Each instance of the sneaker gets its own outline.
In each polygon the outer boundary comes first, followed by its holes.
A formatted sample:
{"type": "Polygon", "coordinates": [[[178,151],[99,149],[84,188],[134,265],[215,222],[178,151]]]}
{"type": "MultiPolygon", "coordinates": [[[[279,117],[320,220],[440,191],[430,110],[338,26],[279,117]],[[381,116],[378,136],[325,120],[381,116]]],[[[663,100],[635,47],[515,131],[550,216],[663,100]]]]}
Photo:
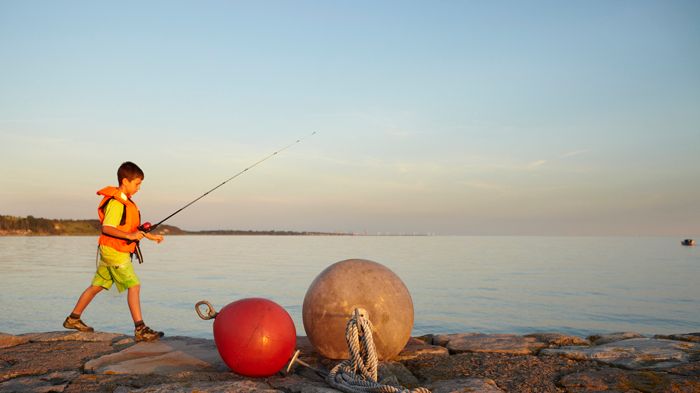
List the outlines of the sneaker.
{"type": "Polygon", "coordinates": [[[135,329],[135,341],[137,342],[144,341],[148,342],[155,341],[164,336],[164,333],[162,332],[155,331],[148,327],[144,325],[135,329]]]}
{"type": "Polygon", "coordinates": [[[73,329],[77,330],[81,332],[92,332],[95,330],[91,327],[86,325],[81,319],[77,318],[71,318],[69,315],[64,322],[63,326],[68,329],[73,329]]]}

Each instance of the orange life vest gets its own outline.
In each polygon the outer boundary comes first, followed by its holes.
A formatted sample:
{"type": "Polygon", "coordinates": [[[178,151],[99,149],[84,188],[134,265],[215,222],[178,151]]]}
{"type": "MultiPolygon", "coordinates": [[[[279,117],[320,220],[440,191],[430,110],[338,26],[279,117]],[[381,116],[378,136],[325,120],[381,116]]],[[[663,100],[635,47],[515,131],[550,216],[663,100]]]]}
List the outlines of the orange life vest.
{"type": "MultiPolygon", "coordinates": [[[[125,207],[120,223],[116,228],[122,231],[129,233],[136,231],[140,223],[140,213],[135,203],[123,194],[117,187],[109,186],[97,191],[97,195],[102,195],[103,199],[98,206],[98,213],[100,224],[104,222],[106,205],[110,200],[114,199],[123,204],[125,207]]],[[[136,246],[136,242],[120,238],[109,236],[102,233],[98,240],[98,244],[108,246],[118,251],[123,252],[134,253],[136,246]]]]}

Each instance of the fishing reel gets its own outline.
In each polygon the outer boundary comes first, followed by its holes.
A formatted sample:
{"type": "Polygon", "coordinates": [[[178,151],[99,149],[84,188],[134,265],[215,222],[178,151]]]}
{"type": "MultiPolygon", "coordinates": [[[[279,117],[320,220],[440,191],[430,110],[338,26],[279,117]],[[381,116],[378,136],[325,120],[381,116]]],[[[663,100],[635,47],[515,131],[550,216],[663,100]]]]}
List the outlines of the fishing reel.
{"type": "MultiPolygon", "coordinates": [[[[137,227],[138,230],[145,233],[149,233],[151,231],[156,228],[149,222],[145,222],[137,227]]],[[[136,246],[133,254],[138,258],[139,264],[142,264],[144,260],[143,255],[140,248],[140,242],[136,240],[136,246]]]]}
{"type": "Polygon", "coordinates": [[[142,224],[136,228],[140,231],[147,233],[148,233],[153,229],[154,229],[151,223],[150,222],[146,222],[142,224]]]}

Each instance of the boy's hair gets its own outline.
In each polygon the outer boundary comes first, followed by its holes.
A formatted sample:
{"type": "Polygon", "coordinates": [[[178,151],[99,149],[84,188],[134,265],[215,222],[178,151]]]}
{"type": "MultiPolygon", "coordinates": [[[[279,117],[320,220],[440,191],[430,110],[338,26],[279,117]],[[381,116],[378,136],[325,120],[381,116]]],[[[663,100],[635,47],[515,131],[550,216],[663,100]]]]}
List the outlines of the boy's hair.
{"type": "Polygon", "coordinates": [[[122,184],[122,179],[126,178],[129,182],[137,178],[144,179],[144,172],[133,162],[128,161],[121,164],[117,172],[118,180],[118,184],[122,184]]]}

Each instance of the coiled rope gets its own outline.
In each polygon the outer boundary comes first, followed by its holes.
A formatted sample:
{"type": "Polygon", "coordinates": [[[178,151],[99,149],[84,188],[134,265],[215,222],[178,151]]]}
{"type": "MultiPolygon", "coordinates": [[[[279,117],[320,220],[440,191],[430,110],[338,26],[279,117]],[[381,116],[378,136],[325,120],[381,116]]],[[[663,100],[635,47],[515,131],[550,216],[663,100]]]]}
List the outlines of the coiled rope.
{"type": "Polygon", "coordinates": [[[356,308],[354,314],[346,326],[346,341],[348,345],[350,357],[334,367],[326,377],[326,382],[333,387],[347,393],[431,393],[428,389],[420,387],[412,390],[399,386],[388,385],[377,382],[378,368],[378,359],[372,335],[372,325],[365,310],[356,308]]]}

